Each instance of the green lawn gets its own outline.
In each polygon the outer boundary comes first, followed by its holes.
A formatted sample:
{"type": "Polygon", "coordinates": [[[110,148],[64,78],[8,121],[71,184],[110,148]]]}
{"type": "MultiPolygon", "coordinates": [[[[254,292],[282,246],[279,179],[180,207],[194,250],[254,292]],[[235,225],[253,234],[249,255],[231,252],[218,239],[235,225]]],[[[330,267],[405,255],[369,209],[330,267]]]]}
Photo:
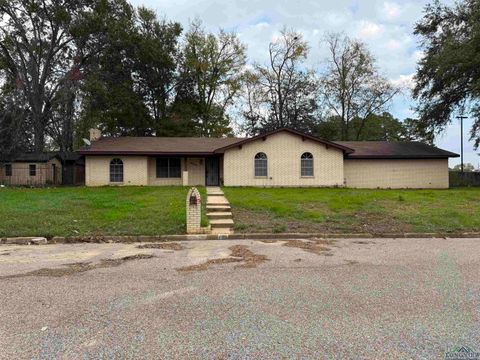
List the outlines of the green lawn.
{"type": "MultiPolygon", "coordinates": [[[[237,232],[356,232],[390,233],[395,232],[435,232],[480,231],[480,188],[467,188],[447,190],[357,190],[353,189],[223,188],[232,206],[237,232]]],[[[111,187],[91,188],[80,187],[76,188],[52,188],[38,189],[16,188],[0,188],[0,237],[11,236],[127,235],[147,235],[180,234],[185,232],[185,201],[188,188],[180,187],[111,187]]],[[[206,198],[204,188],[200,188],[204,201],[206,198]]],[[[207,223],[204,210],[203,226],[207,223]]]]}
{"type": "Polygon", "coordinates": [[[223,188],[225,193],[231,204],[237,232],[347,232],[351,233],[368,232],[376,233],[409,232],[435,232],[480,231],[480,188],[464,188],[445,190],[377,190],[306,188],[302,189],[280,188],[223,188]]]}
{"type": "MultiPolygon", "coordinates": [[[[0,188],[0,237],[13,236],[46,236],[93,235],[146,235],[181,234],[185,232],[185,201],[188,189],[183,187],[104,187],[98,188],[72,187],[70,188],[45,188],[39,189],[17,188],[0,188]]],[[[203,199],[206,199],[204,187],[200,189],[203,199]]],[[[205,225],[206,219],[201,220],[205,225]]]]}

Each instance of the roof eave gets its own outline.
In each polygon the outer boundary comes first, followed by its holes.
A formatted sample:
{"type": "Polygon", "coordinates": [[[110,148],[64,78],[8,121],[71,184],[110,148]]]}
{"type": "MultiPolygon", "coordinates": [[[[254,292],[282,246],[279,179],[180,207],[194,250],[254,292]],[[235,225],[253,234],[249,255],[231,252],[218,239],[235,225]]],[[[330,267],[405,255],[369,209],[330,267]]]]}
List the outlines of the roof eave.
{"type": "Polygon", "coordinates": [[[460,156],[457,154],[453,154],[451,155],[428,155],[416,156],[400,155],[396,156],[388,155],[356,155],[358,156],[353,155],[353,156],[349,155],[345,156],[345,159],[351,160],[362,159],[404,159],[406,160],[411,159],[411,160],[418,159],[441,159],[456,158],[460,156]]]}
{"type": "Polygon", "coordinates": [[[174,156],[172,155],[179,156],[209,156],[216,155],[212,152],[163,152],[147,151],[149,152],[141,151],[105,151],[85,150],[81,150],[77,152],[82,155],[89,155],[94,156],[105,155],[120,156],[124,155],[143,156],[174,156]]]}

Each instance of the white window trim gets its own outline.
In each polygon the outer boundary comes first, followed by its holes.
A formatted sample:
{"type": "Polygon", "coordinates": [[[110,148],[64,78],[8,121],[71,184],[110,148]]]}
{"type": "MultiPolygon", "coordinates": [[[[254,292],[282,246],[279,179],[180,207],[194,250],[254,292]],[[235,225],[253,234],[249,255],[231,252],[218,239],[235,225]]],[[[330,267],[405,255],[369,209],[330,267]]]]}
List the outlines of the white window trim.
{"type": "Polygon", "coordinates": [[[264,152],[260,151],[254,155],[254,162],[253,166],[254,174],[254,178],[259,179],[266,179],[268,178],[269,170],[269,166],[268,155],[264,152]],[[266,175],[256,175],[256,161],[258,160],[262,160],[266,161],[266,175]],[[258,154],[263,154],[265,155],[265,159],[258,159],[256,158],[258,154]]]}
{"type": "Polygon", "coordinates": [[[116,185],[123,184],[125,180],[125,163],[123,159],[121,158],[112,158],[109,163],[109,184],[114,185],[116,185]],[[120,160],[122,163],[122,181],[112,181],[112,176],[111,169],[112,161],[117,159],[120,160]]]}
{"type": "Polygon", "coordinates": [[[310,152],[306,151],[307,152],[303,152],[300,156],[300,178],[315,178],[315,159],[314,155],[310,152]],[[309,154],[313,157],[311,158],[312,164],[312,175],[302,175],[302,156],[307,153],[309,154]]]}

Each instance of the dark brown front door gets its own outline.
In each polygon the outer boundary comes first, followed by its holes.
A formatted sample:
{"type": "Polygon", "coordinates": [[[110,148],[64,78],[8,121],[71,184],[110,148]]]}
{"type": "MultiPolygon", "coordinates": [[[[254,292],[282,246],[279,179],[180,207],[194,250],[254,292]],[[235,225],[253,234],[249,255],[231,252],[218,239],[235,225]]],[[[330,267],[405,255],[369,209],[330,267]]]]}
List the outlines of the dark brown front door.
{"type": "Polygon", "coordinates": [[[210,158],[206,158],[205,161],[205,170],[206,182],[206,186],[219,186],[219,158],[217,157],[212,157],[210,158]]]}

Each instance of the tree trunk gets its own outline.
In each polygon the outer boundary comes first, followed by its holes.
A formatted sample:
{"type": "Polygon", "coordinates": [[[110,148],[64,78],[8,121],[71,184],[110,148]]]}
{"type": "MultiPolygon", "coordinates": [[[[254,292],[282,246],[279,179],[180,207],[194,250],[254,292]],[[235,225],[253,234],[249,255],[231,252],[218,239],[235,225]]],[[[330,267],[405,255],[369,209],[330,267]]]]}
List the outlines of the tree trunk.
{"type": "Polygon", "coordinates": [[[43,123],[42,119],[35,119],[34,122],[34,152],[36,153],[40,153],[44,151],[45,143],[45,127],[43,123]]]}
{"type": "Polygon", "coordinates": [[[65,115],[63,122],[62,130],[61,149],[59,149],[63,152],[69,152],[73,151],[73,133],[74,111],[75,93],[72,91],[65,105],[66,108],[65,115]]]}

